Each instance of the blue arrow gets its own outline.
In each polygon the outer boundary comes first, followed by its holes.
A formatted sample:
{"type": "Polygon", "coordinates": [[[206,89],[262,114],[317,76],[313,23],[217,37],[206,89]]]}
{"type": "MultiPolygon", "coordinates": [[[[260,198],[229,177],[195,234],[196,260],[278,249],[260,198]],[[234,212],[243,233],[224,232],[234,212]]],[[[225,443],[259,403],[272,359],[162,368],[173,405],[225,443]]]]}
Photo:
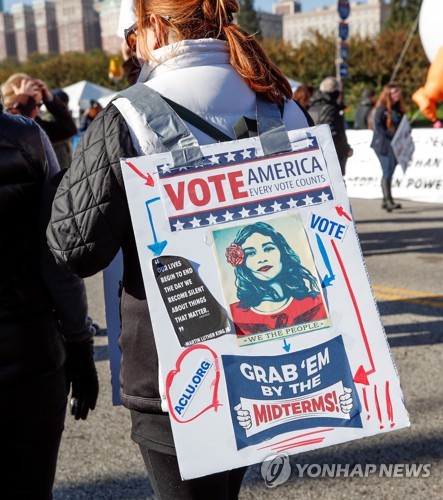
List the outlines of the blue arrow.
{"type": "Polygon", "coordinates": [[[157,237],[149,205],[154,202],[155,202],[161,199],[157,197],[146,201],[146,206],[148,213],[149,221],[151,226],[152,234],[153,232],[154,243],[146,246],[151,250],[155,256],[161,255],[164,249],[168,242],[166,240],[159,242],[157,239],[157,237]]]}
{"type": "Polygon", "coordinates": [[[336,280],[334,275],[328,276],[330,275],[326,275],[323,280],[322,283],[322,288],[325,288],[332,285],[332,281],[336,280]]]}
{"type": "Polygon", "coordinates": [[[327,288],[325,287],[331,286],[333,280],[334,281],[335,280],[335,276],[333,272],[332,267],[330,262],[324,245],[319,235],[317,233],[316,235],[317,243],[323,260],[326,267],[329,273],[330,274],[325,276],[322,282],[322,288],[327,288]]]}
{"type": "Polygon", "coordinates": [[[286,339],[284,339],[284,344],[283,349],[287,352],[291,351],[290,350],[290,345],[291,344],[287,343],[286,339]]]}

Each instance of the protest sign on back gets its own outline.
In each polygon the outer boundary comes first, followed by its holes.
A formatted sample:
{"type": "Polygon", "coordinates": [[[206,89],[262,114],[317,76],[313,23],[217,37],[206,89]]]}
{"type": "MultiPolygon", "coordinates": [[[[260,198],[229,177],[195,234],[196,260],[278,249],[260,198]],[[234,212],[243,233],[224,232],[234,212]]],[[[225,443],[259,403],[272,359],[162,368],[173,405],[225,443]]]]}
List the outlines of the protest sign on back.
{"type": "Polygon", "coordinates": [[[200,147],[204,158],[199,166],[174,166],[171,152],[122,160],[122,168],[160,363],[164,390],[163,409],[170,414],[181,474],[188,479],[259,462],[276,453],[294,454],[409,426],[398,378],[369,281],[329,127],[323,126],[288,132],[292,151],[265,157],[259,137],[200,147]]]}

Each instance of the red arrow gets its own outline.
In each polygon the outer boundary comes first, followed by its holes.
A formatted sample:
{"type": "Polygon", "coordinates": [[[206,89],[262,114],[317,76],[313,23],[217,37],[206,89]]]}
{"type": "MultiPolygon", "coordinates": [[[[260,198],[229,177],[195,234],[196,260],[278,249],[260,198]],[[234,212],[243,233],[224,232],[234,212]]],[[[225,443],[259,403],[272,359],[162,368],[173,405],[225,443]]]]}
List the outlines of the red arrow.
{"type": "Polygon", "coordinates": [[[359,383],[365,385],[369,385],[368,374],[362,365],[360,365],[355,374],[353,379],[355,383],[359,383]]]}
{"type": "Polygon", "coordinates": [[[360,330],[369,360],[371,369],[367,370],[361,365],[358,369],[354,377],[354,382],[369,385],[368,375],[376,372],[366,332],[356,298],[354,293],[348,276],[345,267],[334,240],[330,240],[332,245],[341,269],[350,295],[357,318],[360,330]]]}
{"type": "Polygon", "coordinates": [[[146,185],[153,187],[154,185],[154,180],[150,174],[148,173],[145,175],[139,170],[131,162],[125,161],[126,164],[139,176],[146,181],[145,184],[146,185]]]}
{"type": "Polygon", "coordinates": [[[335,209],[338,215],[344,217],[350,221],[352,221],[352,219],[344,210],[342,206],[336,206],[335,209]]]}

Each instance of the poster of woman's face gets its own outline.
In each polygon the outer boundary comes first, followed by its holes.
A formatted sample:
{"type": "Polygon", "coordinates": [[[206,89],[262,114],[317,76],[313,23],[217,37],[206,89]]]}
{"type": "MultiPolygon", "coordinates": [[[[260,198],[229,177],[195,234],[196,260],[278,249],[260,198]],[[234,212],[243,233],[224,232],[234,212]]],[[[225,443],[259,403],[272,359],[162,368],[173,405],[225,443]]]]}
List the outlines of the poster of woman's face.
{"type": "Polygon", "coordinates": [[[226,302],[235,326],[240,345],[247,343],[265,341],[321,329],[330,326],[327,310],[308,240],[302,223],[299,217],[293,214],[265,221],[255,222],[239,226],[213,230],[212,234],[220,278],[226,302]]]}

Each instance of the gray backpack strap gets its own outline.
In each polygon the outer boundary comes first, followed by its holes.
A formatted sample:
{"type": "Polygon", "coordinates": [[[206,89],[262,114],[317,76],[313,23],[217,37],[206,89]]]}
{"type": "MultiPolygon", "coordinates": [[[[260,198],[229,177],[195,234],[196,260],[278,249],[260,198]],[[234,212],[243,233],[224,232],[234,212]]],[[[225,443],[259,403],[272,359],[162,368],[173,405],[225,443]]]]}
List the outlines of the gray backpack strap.
{"type": "Polygon", "coordinates": [[[173,109],[168,105],[158,92],[147,86],[141,83],[136,83],[135,85],[119,93],[115,98],[122,97],[127,98],[131,103],[135,110],[139,113],[147,127],[151,128],[155,132],[165,148],[171,152],[174,166],[178,167],[195,165],[203,163],[203,156],[198,142],[188,128],[173,109]]]}
{"type": "Polygon", "coordinates": [[[257,95],[257,123],[258,133],[264,154],[266,156],[281,152],[291,151],[292,149],[288,134],[277,105],[265,100],[257,95]]]}
{"type": "MultiPolygon", "coordinates": [[[[203,163],[203,155],[197,140],[175,111],[167,103],[158,92],[141,83],[137,83],[131,87],[119,93],[116,97],[126,97],[142,118],[145,125],[154,131],[166,149],[171,152],[174,166],[179,167],[197,165],[203,163]]],[[[265,156],[292,150],[287,131],[281,117],[280,111],[277,105],[265,100],[257,95],[257,121],[258,133],[265,156]]]]}

